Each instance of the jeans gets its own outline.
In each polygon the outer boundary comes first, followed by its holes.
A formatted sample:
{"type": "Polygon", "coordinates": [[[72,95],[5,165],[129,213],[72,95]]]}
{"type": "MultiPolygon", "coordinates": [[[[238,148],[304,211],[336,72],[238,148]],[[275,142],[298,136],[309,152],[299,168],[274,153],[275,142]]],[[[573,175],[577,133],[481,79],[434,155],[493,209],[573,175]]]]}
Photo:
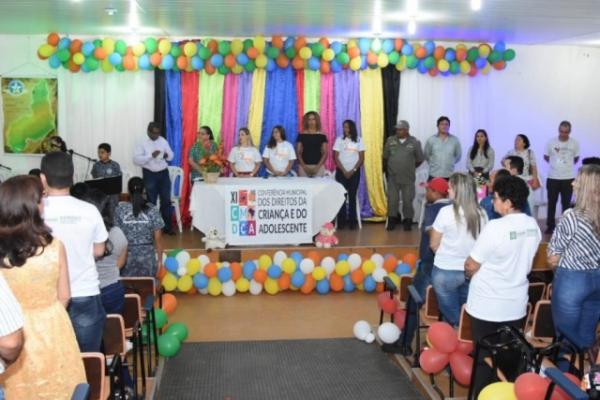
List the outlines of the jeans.
{"type": "Polygon", "coordinates": [[[562,180],[547,178],[547,193],[548,197],[547,216],[547,226],[553,228],[555,227],[555,223],[556,203],[557,203],[559,194],[560,194],[562,211],[563,212],[570,208],[573,190],[572,183],[574,179],[568,179],[562,180]]]}
{"type": "Polygon", "coordinates": [[[356,199],[358,187],[360,179],[360,171],[357,171],[352,174],[350,178],[346,178],[342,172],[338,170],[336,170],[335,178],[339,183],[343,185],[347,192],[346,196],[348,205],[348,209],[346,212],[346,203],[345,201],[337,215],[338,223],[344,224],[346,221],[355,222],[357,221],[356,204],[356,199]]]}
{"type": "Polygon", "coordinates": [[[100,352],[106,315],[105,311],[103,307],[100,295],[85,297],[76,297],[71,299],[68,309],[69,314],[81,352],[100,352]]]}
{"type": "Polygon", "coordinates": [[[458,326],[460,317],[461,307],[466,302],[469,288],[469,281],[465,280],[464,271],[446,270],[434,266],[432,273],[432,283],[438,302],[439,308],[442,314],[444,320],[454,327],[458,326]]]}
{"type": "Polygon", "coordinates": [[[600,269],[585,271],[579,271],[562,268],[557,268],[554,278],[552,296],[552,315],[557,333],[567,333],[579,348],[587,348],[594,344],[596,337],[596,327],[600,318],[600,269]]]}
{"type": "MultiPolygon", "coordinates": [[[[404,329],[402,333],[401,342],[402,343],[410,347],[412,343],[417,326],[417,320],[416,315],[419,311],[420,307],[418,309],[411,296],[408,298],[407,305],[407,311],[408,315],[404,329]]],[[[433,264],[420,262],[421,263],[415,274],[413,281],[413,285],[421,297],[424,302],[425,300],[426,290],[429,285],[431,285],[433,264]]]]}
{"type": "Polygon", "coordinates": [[[123,314],[124,304],[125,291],[121,282],[118,281],[101,289],[101,298],[104,309],[107,314],[123,314]]]}
{"type": "Polygon", "coordinates": [[[171,184],[169,176],[168,169],[157,172],[153,172],[143,168],[143,178],[148,200],[151,204],[156,204],[157,198],[160,198],[160,210],[164,223],[164,231],[172,231],[171,212],[171,201],[170,197],[171,193],[171,184]]]}

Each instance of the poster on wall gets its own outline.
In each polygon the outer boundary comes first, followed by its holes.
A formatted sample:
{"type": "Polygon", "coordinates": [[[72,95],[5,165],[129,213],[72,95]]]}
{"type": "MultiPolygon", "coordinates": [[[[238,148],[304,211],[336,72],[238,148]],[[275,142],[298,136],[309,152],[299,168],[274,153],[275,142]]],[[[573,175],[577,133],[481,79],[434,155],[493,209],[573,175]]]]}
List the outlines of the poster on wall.
{"type": "Polygon", "coordinates": [[[57,113],[58,95],[56,78],[1,78],[4,124],[3,129],[4,153],[21,154],[33,154],[44,153],[48,143],[47,139],[57,134],[57,113]]]}
{"type": "Polygon", "coordinates": [[[288,188],[282,187],[277,189],[244,187],[238,187],[227,192],[226,223],[226,242],[231,245],[276,244],[299,244],[312,242],[312,197],[307,189],[288,188]]]}

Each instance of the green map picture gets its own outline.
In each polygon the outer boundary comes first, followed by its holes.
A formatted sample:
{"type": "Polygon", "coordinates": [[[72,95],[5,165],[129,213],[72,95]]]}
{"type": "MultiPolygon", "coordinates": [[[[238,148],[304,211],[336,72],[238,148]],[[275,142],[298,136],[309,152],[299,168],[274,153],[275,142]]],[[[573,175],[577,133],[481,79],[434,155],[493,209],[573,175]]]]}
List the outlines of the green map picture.
{"type": "Polygon", "coordinates": [[[1,85],[3,105],[4,121],[3,133],[5,153],[22,154],[29,154],[42,153],[44,142],[48,137],[56,135],[57,117],[57,79],[53,78],[2,78],[1,85]]]}

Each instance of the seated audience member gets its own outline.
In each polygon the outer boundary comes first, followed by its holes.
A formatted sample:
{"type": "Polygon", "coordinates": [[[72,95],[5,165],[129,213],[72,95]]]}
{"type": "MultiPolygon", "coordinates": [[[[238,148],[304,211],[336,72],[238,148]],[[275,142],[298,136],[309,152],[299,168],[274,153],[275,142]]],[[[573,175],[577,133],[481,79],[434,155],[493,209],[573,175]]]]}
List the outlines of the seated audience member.
{"type": "Polygon", "coordinates": [[[41,173],[41,170],[38,168],[32,168],[28,173],[28,175],[40,177],[41,173]]]}
{"type": "Polygon", "coordinates": [[[211,155],[217,153],[217,145],[214,141],[214,137],[211,128],[207,126],[202,126],[197,133],[196,141],[190,150],[188,159],[191,169],[191,174],[192,180],[199,179],[202,175],[202,169],[200,163],[203,158],[211,155]]]}
{"type": "MultiPolygon", "coordinates": [[[[466,307],[466,312],[470,315],[472,335],[475,342],[497,331],[500,327],[508,325],[520,330],[524,329],[527,312],[529,282],[527,277],[532,267],[532,263],[541,239],[541,232],[535,220],[521,211],[527,202],[528,190],[527,184],[522,179],[512,176],[497,179],[494,185],[494,208],[502,217],[490,221],[482,230],[465,263],[465,273],[471,280],[466,307]]],[[[492,371],[482,359],[490,354],[483,354],[479,360],[475,384],[475,398],[483,387],[490,383],[492,371]]],[[[498,354],[497,363],[502,371],[513,379],[516,368],[515,355],[505,351],[498,354]]]]}
{"type": "Polygon", "coordinates": [[[489,182],[487,183],[488,187],[488,195],[480,201],[480,206],[483,208],[487,215],[489,220],[500,218],[502,216],[495,211],[493,203],[493,186],[496,180],[506,177],[511,176],[510,172],[506,169],[501,169],[491,173],[489,182]]]}
{"type": "MultiPolygon", "coordinates": [[[[414,276],[413,285],[423,300],[425,299],[426,289],[431,283],[431,278],[434,261],[434,254],[430,247],[430,232],[433,224],[441,208],[449,204],[448,195],[448,182],[442,178],[434,178],[427,183],[426,190],[426,197],[427,203],[425,207],[419,251],[420,259],[419,266],[414,276]]],[[[402,333],[403,337],[401,342],[411,346],[416,328],[416,313],[419,311],[413,301],[409,299],[407,308],[408,318],[405,328],[402,333]]],[[[410,353],[409,348],[403,350],[405,354],[410,353]]]]}
{"type": "Polygon", "coordinates": [[[276,125],[272,130],[271,138],[264,149],[262,155],[264,163],[268,173],[273,176],[290,176],[294,161],[296,158],[296,154],[292,144],[287,141],[284,127],[280,125],[276,125]]]}
{"type": "Polygon", "coordinates": [[[558,334],[567,334],[579,348],[591,348],[597,352],[597,324],[600,319],[600,166],[588,164],[582,167],[574,182],[575,208],[566,210],[554,232],[548,246],[548,262],[552,267],[557,267],[554,275],[552,297],[552,310],[553,320],[558,334]]]}
{"type": "Polygon", "coordinates": [[[132,177],[128,183],[128,190],[131,202],[122,202],[116,207],[114,225],[122,230],[128,242],[128,254],[126,264],[121,270],[121,276],[146,276],[155,277],[158,270],[162,265],[163,248],[161,238],[161,230],[164,224],[158,209],[144,198],[144,181],[138,177],[132,177]]]}
{"type": "MultiPolygon", "coordinates": [[[[527,179],[523,174],[523,170],[524,164],[523,159],[519,156],[509,156],[504,159],[503,163],[505,168],[509,170],[511,176],[516,176],[523,180],[529,186],[527,179]]],[[[531,216],[531,211],[534,206],[534,194],[533,190],[529,189],[528,200],[527,204],[522,210],[525,214],[531,216]]]]}
{"type": "Polygon", "coordinates": [[[96,352],[100,350],[103,329],[106,315],[101,301],[98,275],[94,258],[102,256],[105,250],[105,243],[108,237],[101,215],[94,206],[69,195],[69,189],[73,183],[73,160],[69,155],[61,152],[52,152],[45,155],[41,163],[41,178],[47,193],[44,203],[44,221],[52,229],[52,235],[61,240],[66,249],[71,292],[71,299],[68,310],[81,352],[96,352]]]}
{"type": "Polygon", "coordinates": [[[600,158],[598,157],[588,157],[582,159],[582,165],[589,165],[591,164],[596,165],[600,165],[600,158]]]}
{"type": "Polygon", "coordinates": [[[99,276],[101,297],[104,308],[107,314],[122,314],[124,306],[125,291],[119,279],[119,271],[124,266],[127,259],[127,240],[121,229],[113,224],[113,214],[110,202],[108,196],[97,189],[93,188],[84,194],[81,199],[95,206],[101,214],[103,219],[104,224],[109,234],[104,255],[96,260],[96,265],[99,276]]]}
{"type": "Polygon", "coordinates": [[[487,133],[484,129],[478,129],[475,135],[473,145],[468,149],[467,168],[471,176],[481,176],[489,180],[489,175],[494,165],[495,153],[493,149],[490,145],[487,133]]]}
{"type": "Polygon", "coordinates": [[[445,206],[439,212],[432,226],[430,233],[430,247],[435,252],[434,265],[432,272],[432,284],[438,300],[439,307],[445,321],[455,327],[458,326],[461,308],[466,301],[469,287],[469,283],[464,274],[464,264],[481,230],[487,222],[487,217],[484,211],[480,208],[477,200],[475,182],[471,176],[461,173],[455,173],[450,176],[449,183],[449,196],[452,201],[452,205],[445,206]]]}
{"type": "Polygon", "coordinates": [[[327,158],[327,136],[321,130],[321,126],[320,117],[318,113],[314,111],[308,111],[303,118],[303,132],[300,133],[297,138],[296,152],[298,163],[298,175],[302,177],[321,177],[325,176],[326,172],[324,165],[327,158]]]}
{"type": "MultiPolygon", "coordinates": [[[[21,175],[9,179],[0,186],[0,274],[7,283],[22,309],[23,321],[16,319],[10,322],[23,322],[22,333],[25,339],[20,355],[14,360],[16,353],[10,354],[7,361],[15,361],[0,376],[0,386],[4,387],[7,399],[70,399],[75,386],[86,381],[86,376],[75,334],[66,310],[71,296],[68,270],[64,246],[53,234],[42,218],[43,202],[43,188],[40,179],[32,176],[21,175]]],[[[94,312],[92,307],[88,320],[94,326],[94,312]]],[[[0,298],[2,306],[9,300],[3,294],[0,298]]],[[[101,337],[103,327],[99,326],[97,332],[101,337]]],[[[69,158],[65,153],[53,153],[69,158]]],[[[9,313],[18,313],[18,307],[9,313]]],[[[44,160],[41,168],[45,173],[44,160]]],[[[85,212],[79,218],[85,218],[85,212]]]]}
{"type": "Polygon", "coordinates": [[[233,147],[229,153],[228,160],[230,164],[230,169],[235,177],[251,177],[256,175],[260,168],[262,159],[258,149],[254,146],[250,132],[247,128],[241,128],[239,131],[239,137],[237,146],[233,147]]]}

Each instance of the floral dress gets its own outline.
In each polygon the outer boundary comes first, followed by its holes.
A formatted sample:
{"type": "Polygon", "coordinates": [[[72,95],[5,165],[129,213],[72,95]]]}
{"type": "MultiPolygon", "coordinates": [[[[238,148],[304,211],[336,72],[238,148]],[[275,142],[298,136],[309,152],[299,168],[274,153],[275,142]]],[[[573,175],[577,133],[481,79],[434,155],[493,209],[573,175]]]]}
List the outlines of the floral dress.
{"type": "MultiPolygon", "coordinates": [[[[204,147],[201,143],[197,142],[191,147],[189,154],[189,158],[193,159],[198,165],[201,159],[208,155],[215,154],[217,151],[217,144],[211,140],[209,147],[204,147]]],[[[191,169],[191,174],[192,180],[200,177],[200,173],[194,169],[191,169]]]]}

